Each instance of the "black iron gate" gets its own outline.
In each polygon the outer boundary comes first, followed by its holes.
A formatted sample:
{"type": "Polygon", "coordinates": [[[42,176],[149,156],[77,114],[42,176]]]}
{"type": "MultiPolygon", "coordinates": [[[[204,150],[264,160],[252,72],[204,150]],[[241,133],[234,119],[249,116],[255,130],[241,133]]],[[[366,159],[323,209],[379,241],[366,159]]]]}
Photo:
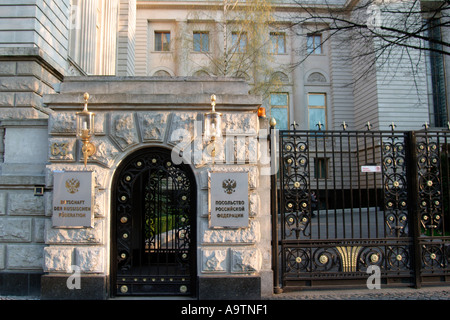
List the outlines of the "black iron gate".
{"type": "Polygon", "coordinates": [[[155,148],[140,150],[124,161],[117,170],[113,185],[112,209],[113,215],[113,237],[115,241],[112,255],[113,293],[117,295],[189,295],[196,293],[196,246],[195,242],[196,192],[195,178],[190,168],[184,164],[176,165],[172,162],[170,150],[155,148]]]}
{"type": "Polygon", "coordinates": [[[276,205],[272,211],[279,213],[273,216],[275,242],[279,244],[276,249],[275,287],[280,280],[283,288],[337,285],[365,285],[375,266],[379,268],[382,283],[420,286],[422,282],[432,282],[447,281],[450,273],[450,246],[449,147],[450,131],[397,132],[393,131],[306,131],[293,130],[279,132],[278,140],[279,156],[279,170],[278,179],[273,179],[272,198],[276,205]]]}

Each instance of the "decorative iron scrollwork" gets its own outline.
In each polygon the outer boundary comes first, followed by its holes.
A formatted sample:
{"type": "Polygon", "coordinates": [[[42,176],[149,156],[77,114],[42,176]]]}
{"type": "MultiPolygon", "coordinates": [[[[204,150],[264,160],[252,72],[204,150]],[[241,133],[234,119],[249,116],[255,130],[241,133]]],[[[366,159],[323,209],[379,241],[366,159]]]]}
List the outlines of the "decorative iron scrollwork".
{"type": "Polygon", "coordinates": [[[411,261],[410,254],[408,248],[401,246],[389,246],[387,247],[387,251],[386,258],[389,271],[390,270],[409,270],[411,261]]]}
{"type": "Polygon", "coordinates": [[[392,131],[392,135],[385,138],[383,142],[382,153],[383,161],[384,195],[384,209],[385,213],[384,218],[388,233],[385,236],[396,237],[408,236],[408,219],[407,196],[406,164],[405,157],[405,146],[403,136],[399,136],[392,131]]]}
{"type": "Polygon", "coordinates": [[[339,259],[337,259],[336,250],[333,248],[319,248],[315,250],[313,257],[313,266],[314,271],[324,272],[328,271],[332,271],[339,267],[339,259]]]}
{"type": "Polygon", "coordinates": [[[281,178],[282,190],[282,201],[284,212],[282,216],[284,228],[284,237],[289,238],[293,237],[296,239],[309,236],[309,229],[311,218],[311,204],[308,195],[308,172],[309,168],[308,153],[308,144],[306,140],[300,139],[296,136],[283,136],[281,145],[282,159],[281,178]]]}
{"type": "Polygon", "coordinates": [[[369,266],[373,265],[377,266],[381,268],[384,268],[384,263],[385,259],[384,248],[382,247],[378,247],[374,246],[376,247],[368,247],[362,248],[362,249],[359,255],[358,261],[358,268],[361,270],[367,269],[369,266]]]}
{"type": "MultiPolygon", "coordinates": [[[[164,279],[175,279],[174,275],[181,276],[185,279],[191,279],[194,272],[192,268],[195,257],[192,253],[196,250],[192,236],[192,218],[195,211],[195,181],[192,173],[185,168],[183,164],[179,165],[172,164],[170,151],[156,148],[140,151],[135,157],[125,161],[119,171],[119,175],[116,180],[115,198],[117,270],[117,286],[119,294],[130,294],[137,285],[142,290],[147,290],[143,283],[148,279],[155,279],[161,276],[161,283],[164,279]],[[126,276],[134,276],[137,269],[142,277],[135,277],[132,285],[127,285],[130,290],[124,291],[126,276]]],[[[180,294],[189,294],[190,286],[182,286],[187,290],[180,290],[178,284],[173,280],[173,287],[160,287],[156,290],[167,290],[180,294]]]]}
{"type": "Polygon", "coordinates": [[[424,270],[430,270],[438,268],[439,269],[444,267],[447,263],[448,256],[446,253],[442,244],[434,244],[436,245],[430,244],[432,245],[422,245],[422,259],[424,266],[424,270]]]}
{"type": "Polygon", "coordinates": [[[422,233],[425,235],[443,235],[442,222],[442,204],[440,164],[439,155],[439,144],[428,134],[418,137],[417,148],[417,158],[419,194],[419,210],[420,222],[422,229],[422,233]]]}
{"type": "Polygon", "coordinates": [[[310,255],[308,249],[298,248],[291,248],[286,250],[285,257],[286,264],[285,269],[285,273],[291,273],[306,272],[310,270],[310,255]]]}
{"type": "Polygon", "coordinates": [[[383,279],[400,278],[418,282],[429,276],[444,278],[450,274],[450,142],[450,132],[443,130],[430,130],[411,132],[397,132],[393,123],[390,131],[375,131],[368,123],[366,131],[350,131],[345,128],[341,131],[309,131],[293,130],[280,132],[279,219],[281,228],[280,238],[283,285],[298,285],[297,281],[325,280],[330,281],[348,279],[367,279],[366,271],[372,266],[379,266],[383,279]],[[317,193],[317,209],[312,207],[311,190],[317,193]],[[318,170],[318,160],[322,160],[323,172],[318,170]],[[418,273],[420,278],[414,279],[418,273]]]}

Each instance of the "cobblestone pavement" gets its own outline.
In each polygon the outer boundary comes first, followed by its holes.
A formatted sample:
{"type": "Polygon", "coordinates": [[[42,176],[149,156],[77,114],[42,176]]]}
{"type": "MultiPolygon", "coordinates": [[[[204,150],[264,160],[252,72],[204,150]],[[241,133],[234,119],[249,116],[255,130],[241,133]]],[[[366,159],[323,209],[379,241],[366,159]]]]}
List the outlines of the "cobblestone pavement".
{"type": "Polygon", "coordinates": [[[0,301],[3,300],[39,300],[41,299],[37,296],[0,296],[0,301]]]}
{"type": "MultiPolygon", "coordinates": [[[[263,296],[261,300],[450,300],[450,284],[449,286],[429,287],[425,287],[420,289],[408,288],[385,288],[369,290],[370,289],[353,289],[319,290],[307,290],[288,292],[284,292],[280,294],[274,294],[270,296],[263,296]]],[[[0,300],[41,300],[38,296],[0,296],[0,300]]]]}
{"type": "Polygon", "coordinates": [[[308,290],[291,292],[287,292],[266,297],[263,299],[272,300],[450,300],[450,286],[441,286],[439,287],[425,287],[420,289],[408,288],[385,288],[369,290],[370,289],[362,289],[324,290],[308,290]]]}

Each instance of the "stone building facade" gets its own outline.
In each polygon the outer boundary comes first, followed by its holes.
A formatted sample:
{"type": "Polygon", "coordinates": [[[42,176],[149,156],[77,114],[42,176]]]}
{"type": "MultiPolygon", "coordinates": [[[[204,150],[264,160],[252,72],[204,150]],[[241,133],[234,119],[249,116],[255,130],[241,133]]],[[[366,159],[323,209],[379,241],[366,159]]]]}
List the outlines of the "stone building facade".
{"type": "Polygon", "coordinates": [[[5,293],[36,293],[36,284],[41,283],[42,298],[107,298],[110,290],[111,265],[116,259],[111,254],[111,227],[114,222],[111,215],[112,181],[116,169],[123,159],[141,149],[163,147],[169,150],[182,144],[185,153],[192,148],[192,158],[182,160],[192,166],[197,186],[197,250],[199,286],[198,297],[209,298],[231,295],[239,287],[243,296],[258,297],[262,291],[270,292],[270,208],[260,201],[271,197],[266,169],[270,164],[264,160],[266,168],[261,167],[260,144],[267,144],[267,119],[259,120],[257,110],[261,103],[257,96],[247,96],[248,87],[245,82],[225,79],[210,81],[187,79],[74,77],[66,78],[58,94],[45,95],[44,100],[49,116],[46,120],[6,121],[4,170],[11,165],[16,175],[9,175],[4,171],[5,187],[2,192],[2,275],[5,293]],[[80,145],[75,136],[75,115],[84,101],[79,91],[90,91],[89,110],[96,113],[94,143],[98,150],[88,162],[87,170],[95,173],[94,210],[95,217],[93,228],[54,228],[52,223],[53,177],[55,171],[85,171],[80,145]],[[222,172],[249,172],[249,208],[250,220],[248,228],[236,229],[210,229],[208,222],[208,174],[211,170],[222,172]],[[218,153],[214,163],[203,148],[202,133],[196,131],[203,121],[204,114],[210,110],[209,98],[213,91],[217,95],[218,109],[222,112],[224,139],[228,139],[222,152],[218,153]],[[66,283],[73,265],[80,267],[82,290],[67,290],[66,283]],[[228,278],[240,281],[219,293],[210,291],[211,281],[223,281],[228,278]],[[181,128],[192,134],[192,142],[187,144],[177,133],[181,128]],[[20,148],[20,141],[28,141],[35,138],[34,148],[20,148]],[[26,168],[28,176],[18,176],[19,168],[26,168]],[[259,142],[259,133],[262,128],[263,139],[259,142]],[[42,166],[35,165],[39,156],[42,166]],[[40,186],[45,192],[38,193],[40,186]]]}
{"type": "MultiPolygon", "coordinates": [[[[258,97],[248,96],[246,83],[219,79],[207,82],[193,79],[168,79],[120,78],[106,79],[102,77],[76,78],[67,78],[58,95],[46,95],[44,102],[52,111],[48,121],[49,162],[45,170],[45,187],[52,189],[52,172],[64,170],[85,170],[75,136],[74,116],[80,105],[79,91],[90,91],[89,109],[96,113],[95,131],[97,152],[89,162],[88,170],[95,172],[95,220],[93,229],[52,229],[51,219],[45,219],[43,258],[44,266],[43,288],[64,284],[67,279],[67,271],[73,265],[80,266],[82,274],[86,274],[93,287],[99,286],[98,294],[107,292],[109,270],[116,257],[110,255],[111,245],[111,195],[112,181],[115,171],[122,160],[137,150],[155,147],[164,147],[170,150],[182,143],[185,154],[188,149],[192,149],[192,158],[184,160],[192,166],[197,183],[197,223],[199,298],[218,294],[201,290],[207,286],[202,283],[223,278],[239,276],[240,280],[252,279],[266,273],[270,275],[270,222],[269,207],[260,207],[260,198],[268,198],[270,193],[266,179],[262,174],[258,159],[258,136],[260,125],[256,111],[260,103],[258,97]],[[208,174],[210,170],[229,172],[238,171],[249,172],[250,223],[248,228],[238,229],[210,229],[208,225],[208,174]],[[203,143],[194,146],[194,140],[202,139],[201,134],[194,131],[196,125],[203,123],[203,115],[210,108],[209,99],[212,92],[216,93],[218,103],[217,107],[223,114],[223,132],[239,132],[242,136],[241,128],[246,128],[244,138],[226,145],[222,153],[217,154],[213,168],[210,157],[202,148],[203,143]],[[182,128],[192,134],[192,143],[187,146],[177,133],[182,128]],[[200,148],[196,154],[193,148],[200,148]]],[[[51,191],[44,195],[45,217],[51,216],[51,191]]],[[[255,287],[252,283],[247,294],[254,295],[261,291],[260,284],[255,287]]],[[[231,287],[223,290],[235,290],[231,287]]]]}

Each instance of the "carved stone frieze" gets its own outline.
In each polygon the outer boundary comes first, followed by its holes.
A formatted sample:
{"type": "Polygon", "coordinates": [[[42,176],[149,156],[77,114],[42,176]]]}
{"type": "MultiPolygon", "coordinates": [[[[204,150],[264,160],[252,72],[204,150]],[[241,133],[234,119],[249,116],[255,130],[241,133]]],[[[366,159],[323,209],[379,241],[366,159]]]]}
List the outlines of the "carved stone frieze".
{"type": "Polygon", "coordinates": [[[202,251],[202,272],[227,272],[227,249],[206,249],[202,251]]]}
{"type": "Polygon", "coordinates": [[[250,136],[256,134],[258,126],[258,119],[256,114],[252,113],[224,113],[222,116],[222,126],[224,134],[241,135],[250,136]]]}
{"type": "Polygon", "coordinates": [[[75,154],[76,138],[49,138],[49,159],[52,161],[75,161],[75,154]]]}
{"type": "MultiPolygon", "coordinates": [[[[107,137],[97,137],[93,142],[96,147],[96,151],[94,155],[90,157],[88,161],[93,160],[99,162],[107,167],[111,167],[114,163],[115,159],[119,154],[119,150],[111,143],[107,137]]],[[[80,161],[82,161],[82,157],[81,148],[80,149],[80,161]]]]}
{"type": "Polygon", "coordinates": [[[166,131],[168,118],[170,114],[169,112],[141,112],[137,113],[141,135],[144,142],[151,141],[155,141],[162,142],[164,139],[166,131]]]}
{"type": "Polygon", "coordinates": [[[232,249],[231,268],[231,273],[239,273],[258,272],[261,268],[261,264],[262,260],[260,251],[255,248],[249,249],[232,249]]]}
{"type": "Polygon", "coordinates": [[[196,132],[195,131],[195,125],[197,118],[197,113],[191,112],[182,112],[174,113],[172,117],[171,125],[169,134],[168,139],[168,143],[174,145],[181,144],[185,144],[191,142],[195,137],[196,132]]]}
{"type": "Polygon", "coordinates": [[[125,150],[129,147],[139,143],[134,117],[134,113],[115,113],[111,115],[111,138],[119,145],[122,150],[125,150]]]}
{"type": "Polygon", "coordinates": [[[207,222],[201,226],[203,227],[202,234],[202,242],[205,244],[252,244],[257,242],[260,238],[260,226],[259,221],[251,220],[249,224],[249,228],[229,229],[209,229],[207,222]]]}
{"type": "Polygon", "coordinates": [[[319,82],[323,83],[327,82],[326,78],[325,77],[322,73],[316,72],[314,72],[310,74],[307,79],[307,82],[319,82]]]}
{"type": "Polygon", "coordinates": [[[49,132],[53,134],[71,134],[75,135],[76,131],[76,112],[58,112],[50,114],[49,119],[49,132]]]}

